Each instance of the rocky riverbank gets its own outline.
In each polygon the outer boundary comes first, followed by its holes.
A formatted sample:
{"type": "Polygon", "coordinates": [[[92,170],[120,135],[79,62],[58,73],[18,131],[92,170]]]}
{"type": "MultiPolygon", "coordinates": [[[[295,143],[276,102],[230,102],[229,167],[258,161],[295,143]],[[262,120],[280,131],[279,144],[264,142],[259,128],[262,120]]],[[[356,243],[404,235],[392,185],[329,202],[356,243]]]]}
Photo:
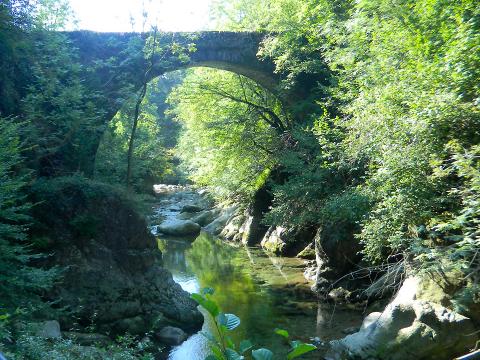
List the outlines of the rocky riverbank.
{"type": "Polygon", "coordinates": [[[137,212],[135,203],[122,193],[107,185],[73,178],[67,178],[42,184],[33,189],[33,200],[38,197],[43,202],[35,209],[38,222],[33,230],[36,237],[43,241],[52,254],[48,262],[63,269],[61,281],[45,296],[55,302],[55,306],[63,310],[58,320],[62,330],[82,333],[91,332],[113,336],[127,333],[137,335],[151,334],[153,338],[162,341],[163,329],[174,326],[190,333],[199,330],[204,320],[186,291],[174,282],[170,273],[162,267],[161,255],[154,237],[149,231],[146,220],[137,212]]]}
{"type": "MultiPolygon", "coordinates": [[[[315,262],[305,262],[312,267],[306,271],[306,276],[316,281],[313,289],[323,301],[359,302],[366,304],[366,300],[390,296],[392,289],[382,292],[372,286],[366,290],[365,281],[346,276],[361,260],[358,254],[361,248],[354,236],[354,225],[339,226],[336,233],[333,229],[290,229],[264,226],[261,221],[268,208],[268,196],[260,193],[246,210],[236,205],[217,209],[205,194],[200,194],[190,189],[176,189],[164,201],[156,216],[159,223],[152,231],[169,235],[191,235],[193,239],[201,229],[230,241],[246,245],[259,245],[272,254],[293,255],[307,259],[315,258],[315,262]]],[[[342,339],[332,341],[328,359],[385,359],[392,360],[412,358],[423,359],[448,359],[472,350],[479,337],[478,324],[467,316],[456,312],[444,289],[434,281],[419,277],[409,277],[398,292],[383,310],[371,313],[366,317],[360,329],[346,329],[345,333],[352,333],[342,339]]],[[[400,277],[407,270],[398,268],[392,271],[400,277]]],[[[384,278],[376,283],[383,290],[382,281],[392,280],[384,278]]]]}

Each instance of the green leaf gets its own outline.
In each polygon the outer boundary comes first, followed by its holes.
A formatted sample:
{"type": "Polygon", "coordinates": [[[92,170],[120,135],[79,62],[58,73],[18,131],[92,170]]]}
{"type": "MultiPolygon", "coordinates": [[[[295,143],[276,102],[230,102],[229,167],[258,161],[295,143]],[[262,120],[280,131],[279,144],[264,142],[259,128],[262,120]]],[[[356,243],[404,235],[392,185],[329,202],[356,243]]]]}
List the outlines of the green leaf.
{"type": "Polygon", "coordinates": [[[312,351],[316,349],[317,349],[315,345],[310,344],[300,343],[287,355],[287,360],[295,359],[296,358],[304,354],[312,351]]]}
{"type": "Polygon", "coordinates": [[[211,348],[211,349],[215,356],[218,360],[224,360],[226,359],[222,351],[219,346],[215,345],[214,344],[211,348]]]}
{"type": "Polygon", "coordinates": [[[277,328],[273,331],[277,334],[287,339],[289,338],[289,334],[287,330],[281,329],[277,328]]]}
{"type": "Polygon", "coordinates": [[[226,319],[226,323],[225,326],[226,326],[228,330],[232,330],[236,328],[240,325],[241,322],[239,317],[233,314],[225,314],[226,319]]]}
{"type": "Polygon", "coordinates": [[[273,353],[269,350],[264,348],[260,348],[262,349],[259,349],[252,351],[252,355],[255,360],[273,360],[273,353]]]}
{"type": "Polygon", "coordinates": [[[239,354],[234,350],[229,348],[226,349],[226,354],[227,360],[242,360],[245,358],[239,354]]]}
{"type": "Polygon", "coordinates": [[[200,334],[204,336],[205,338],[214,343],[218,342],[217,341],[217,339],[210,333],[202,331],[200,331],[200,334]]]}
{"type": "Polygon", "coordinates": [[[253,346],[252,342],[249,340],[243,340],[240,342],[239,349],[240,353],[243,354],[247,351],[251,349],[253,346]]]}
{"type": "Polygon", "coordinates": [[[218,306],[215,302],[211,300],[206,298],[199,294],[193,293],[192,295],[191,293],[191,298],[210,313],[213,317],[215,317],[219,314],[219,310],[218,306]]]}

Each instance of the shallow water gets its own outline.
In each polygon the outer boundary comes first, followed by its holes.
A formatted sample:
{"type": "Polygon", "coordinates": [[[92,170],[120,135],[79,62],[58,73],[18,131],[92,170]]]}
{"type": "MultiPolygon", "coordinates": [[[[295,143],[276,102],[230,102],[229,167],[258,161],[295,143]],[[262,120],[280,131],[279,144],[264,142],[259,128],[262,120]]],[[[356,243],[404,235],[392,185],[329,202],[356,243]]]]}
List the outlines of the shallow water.
{"type": "MultiPolygon", "coordinates": [[[[320,341],[319,349],[301,359],[321,359],[326,347],[327,341],[345,336],[342,332],[345,328],[361,325],[362,313],[317,302],[308,288],[312,285],[303,278],[304,261],[296,258],[282,258],[269,256],[259,248],[234,247],[203,232],[195,240],[159,237],[158,242],[163,254],[164,266],[171,271],[174,279],[187,292],[199,292],[201,288],[208,287],[215,289],[214,298],[225,313],[233,313],[241,318],[241,325],[232,332],[232,337],[237,344],[244,339],[249,339],[258,347],[266,347],[276,352],[276,359],[284,359],[287,349],[281,338],[272,331],[276,328],[287,329],[293,339],[299,339],[306,342],[320,341]]],[[[204,360],[210,351],[207,339],[202,334],[194,334],[187,341],[171,350],[168,360],[204,360]]],[[[213,325],[210,318],[206,315],[203,331],[210,331],[213,325]]]]}

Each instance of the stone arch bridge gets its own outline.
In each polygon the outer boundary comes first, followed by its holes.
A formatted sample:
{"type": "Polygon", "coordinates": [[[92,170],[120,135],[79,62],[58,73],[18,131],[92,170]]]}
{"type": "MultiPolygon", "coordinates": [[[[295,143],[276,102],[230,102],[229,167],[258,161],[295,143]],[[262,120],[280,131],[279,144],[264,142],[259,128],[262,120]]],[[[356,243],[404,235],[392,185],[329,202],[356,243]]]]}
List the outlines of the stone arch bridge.
{"type": "MultiPolygon", "coordinates": [[[[227,70],[248,77],[277,95],[287,103],[304,96],[298,94],[294,95],[279,91],[279,86],[282,76],[274,72],[275,66],[272,61],[260,59],[257,54],[265,34],[248,32],[228,32],[206,31],[194,33],[159,33],[158,38],[161,50],[153,59],[153,64],[147,80],[149,81],[165,73],[187,67],[201,66],[227,70]],[[195,50],[191,52],[187,51],[183,57],[172,49],[190,49],[193,43],[195,50]]],[[[146,69],[148,65],[144,55],[144,46],[148,36],[137,33],[101,33],[89,31],[75,31],[64,33],[77,51],[79,61],[85,70],[83,76],[85,85],[92,94],[96,94],[95,106],[104,113],[101,120],[105,124],[110,121],[126,100],[139,89],[145,80],[146,69]]],[[[89,149],[83,149],[87,154],[76,168],[88,175],[93,174],[94,160],[103,133],[97,129],[91,135],[92,143],[89,149]]]]}

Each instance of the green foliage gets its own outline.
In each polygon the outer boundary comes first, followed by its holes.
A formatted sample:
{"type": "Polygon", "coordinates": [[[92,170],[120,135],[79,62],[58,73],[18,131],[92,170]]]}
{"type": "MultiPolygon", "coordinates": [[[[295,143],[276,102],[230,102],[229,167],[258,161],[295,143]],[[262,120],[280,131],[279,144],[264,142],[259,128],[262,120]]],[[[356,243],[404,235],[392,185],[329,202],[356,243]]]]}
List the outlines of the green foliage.
{"type": "Polygon", "coordinates": [[[14,347],[3,350],[0,344],[0,349],[8,359],[15,360],[41,360],[45,359],[58,360],[81,360],[100,359],[123,360],[153,360],[154,356],[144,349],[149,345],[146,341],[139,341],[130,336],[125,336],[118,339],[116,343],[107,346],[103,346],[99,344],[87,347],[78,345],[71,340],[63,339],[54,340],[42,338],[26,333],[19,336],[14,347]]]}
{"type": "Polygon", "coordinates": [[[191,178],[195,183],[209,187],[212,192],[220,198],[236,198],[244,202],[264,183],[260,181],[275,163],[275,150],[279,145],[279,131],[287,122],[282,116],[278,100],[248,79],[227,72],[203,69],[189,73],[181,86],[174,91],[170,98],[174,113],[183,126],[177,152],[191,178]]]}
{"type": "Polygon", "coordinates": [[[30,204],[26,201],[25,188],[31,174],[21,168],[22,157],[20,153],[22,146],[20,139],[21,128],[25,125],[10,118],[0,118],[0,295],[0,333],[7,332],[6,323],[13,318],[23,315],[29,315],[38,310],[45,311],[46,305],[41,302],[41,292],[50,287],[58,274],[56,269],[47,270],[32,266],[32,262],[38,260],[41,256],[32,252],[31,245],[27,237],[27,230],[28,222],[32,220],[29,216],[30,204]]]}
{"type": "MultiPolygon", "coordinates": [[[[215,335],[209,333],[201,332],[210,342],[213,354],[206,357],[206,360],[240,360],[244,359],[265,360],[272,360],[274,355],[271,350],[263,348],[253,350],[254,346],[250,340],[242,340],[237,347],[228,333],[237,328],[241,323],[240,318],[233,314],[226,314],[220,311],[218,304],[213,300],[212,296],[215,292],[210,288],[203,288],[201,294],[191,293],[191,298],[195,301],[210,314],[214,321],[216,331],[215,335]]],[[[275,328],[275,332],[284,338],[289,344],[291,349],[287,356],[288,360],[297,358],[316,349],[314,345],[304,343],[300,341],[289,341],[289,333],[285,330],[275,328]]]]}
{"type": "Polygon", "coordinates": [[[347,221],[358,224],[358,238],[364,244],[364,258],[372,263],[390,262],[402,258],[413,268],[442,273],[462,269],[468,292],[478,283],[478,264],[474,255],[478,253],[478,239],[474,229],[478,226],[476,176],[480,121],[479,99],[480,59],[480,9],[477,1],[413,0],[392,1],[280,0],[249,1],[240,0],[232,2],[217,1],[216,10],[219,28],[271,31],[259,54],[273,58],[278,72],[285,74],[287,88],[302,80],[303,73],[323,74],[314,97],[326,110],[313,127],[304,118],[293,133],[298,146],[277,156],[277,160],[287,175],[287,180],[275,187],[274,209],[268,216],[269,223],[312,224],[341,224],[347,221]],[[312,138],[310,130],[317,138],[318,143],[312,138]],[[330,73],[325,76],[326,66],[330,73]]]}
{"type": "MultiPolygon", "coordinates": [[[[145,97],[142,102],[135,139],[136,145],[133,152],[134,161],[133,162],[132,181],[134,190],[145,192],[152,192],[152,184],[169,182],[182,181],[181,175],[174,167],[174,157],[173,148],[177,142],[179,126],[169,115],[165,114],[166,108],[166,98],[172,87],[179,83],[182,77],[182,73],[173,73],[157,78],[149,84],[145,97]]],[[[95,161],[95,178],[112,184],[123,184],[126,178],[128,143],[132,125],[135,100],[132,98],[125,104],[108,125],[99,147],[95,161]]]]}
{"type": "Polygon", "coordinates": [[[36,166],[41,174],[51,176],[85,169],[90,161],[91,149],[95,144],[98,119],[104,116],[104,110],[95,107],[95,99],[97,95],[88,91],[82,77],[85,70],[78,62],[77,54],[62,34],[40,32],[35,35],[34,58],[31,68],[35,80],[29,85],[27,96],[23,99],[22,108],[25,119],[31,128],[30,141],[34,144],[32,157],[36,160],[36,166]]]}

